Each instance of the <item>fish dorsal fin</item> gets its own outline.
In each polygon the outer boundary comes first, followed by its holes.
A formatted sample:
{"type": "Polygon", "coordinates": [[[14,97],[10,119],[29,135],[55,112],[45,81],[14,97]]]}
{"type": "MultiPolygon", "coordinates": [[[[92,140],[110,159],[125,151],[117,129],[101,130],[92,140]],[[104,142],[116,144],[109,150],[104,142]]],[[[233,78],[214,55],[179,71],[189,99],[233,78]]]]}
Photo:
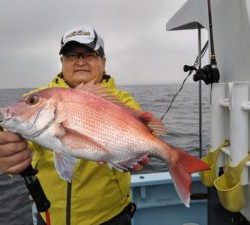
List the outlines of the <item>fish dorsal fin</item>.
{"type": "Polygon", "coordinates": [[[139,110],[133,109],[129,107],[117,99],[115,95],[112,92],[112,90],[106,88],[100,84],[95,84],[95,80],[93,80],[87,83],[82,83],[76,87],[76,89],[83,90],[92,93],[105,99],[125,109],[131,113],[131,114],[142,122],[148,127],[150,131],[154,132],[157,135],[162,135],[166,134],[166,128],[165,128],[163,123],[151,113],[139,110]]]}
{"type": "Polygon", "coordinates": [[[75,89],[79,90],[83,90],[98,96],[105,99],[106,100],[118,105],[122,105],[122,104],[116,97],[112,92],[112,90],[104,87],[103,85],[99,84],[95,84],[95,80],[93,80],[83,84],[85,83],[82,83],[75,88],[75,89]]]}
{"type": "Polygon", "coordinates": [[[139,111],[137,112],[136,112],[139,119],[153,132],[157,135],[162,135],[166,134],[167,131],[164,125],[161,120],[155,117],[152,113],[144,111],[139,111]]]}
{"type": "Polygon", "coordinates": [[[95,84],[95,81],[93,80],[86,83],[82,83],[75,88],[78,90],[83,90],[89,92],[102,98],[125,109],[126,109],[132,113],[132,114],[137,115],[137,112],[135,112],[139,110],[135,110],[131,108],[124,103],[119,100],[112,91],[112,89],[107,88],[104,86],[100,84],[95,84]]]}

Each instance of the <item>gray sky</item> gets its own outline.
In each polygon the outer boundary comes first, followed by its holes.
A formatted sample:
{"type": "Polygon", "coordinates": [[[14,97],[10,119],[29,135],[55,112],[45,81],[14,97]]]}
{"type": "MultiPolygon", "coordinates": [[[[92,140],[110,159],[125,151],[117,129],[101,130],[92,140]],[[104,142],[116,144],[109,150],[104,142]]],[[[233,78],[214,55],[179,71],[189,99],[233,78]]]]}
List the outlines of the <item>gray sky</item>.
{"type": "Polygon", "coordinates": [[[70,28],[81,25],[86,25],[94,27],[104,40],[107,60],[106,71],[114,76],[118,84],[158,84],[182,81],[186,75],[182,70],[183,64],[192,64],[197,54],[197,31],[166,31],[166,23],[185,2],[185,0],[67,0],[1,0],[0,15],[0,69],[1,77],[0,88],[34,87],[43,85],[50,81],[61,69],[58,53],[62,34],[70,28]]]}

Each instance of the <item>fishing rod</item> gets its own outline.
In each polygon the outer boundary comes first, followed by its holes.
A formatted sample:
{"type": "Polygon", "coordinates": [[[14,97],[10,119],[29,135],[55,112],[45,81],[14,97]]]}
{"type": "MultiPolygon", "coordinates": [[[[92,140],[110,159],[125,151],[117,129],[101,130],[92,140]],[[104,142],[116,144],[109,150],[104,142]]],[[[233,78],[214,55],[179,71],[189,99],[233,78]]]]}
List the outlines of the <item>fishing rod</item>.
{"type": "MultiPolygon", "coordinates": [[[[199,81],[199,136],[200,154],[200,158],[202,154],[202,110],[201,106],[202,102],[202,98],[201,81],[203,81],[207,85],[211,84],[211,89],[213,83],[217,83],[219,80],[220,76],[217,64],[214,47],[213,30],[212,19],[211,4],[210,0],[207,0],[208,12],[209,31],[210,45],[210,50],[211,54],[210,59],[210,64],[207,65],[202,68],[201,67],[201,62],[200,64],[199,69],[190,67],[191,66],[184,66],[184,71],[188,71],[195,70],[196,72],[193,77],[193,79],[195,82],[199,81]]],[[[201,39],[200,34],[200,27],[198,27],[199,45],[199,49],[200,47],[200,43],[201,39]]],[[[199,51],[200,53],[200,48],[199,51]]]]}
{"type": "Polygon", "coordinates": [[[210,81],[213,83],[212,81],[217,82],[219,81],[220,76],[217,64],[215,53],[214,46],[213,33],[212,16],[211,5],[211,1],[209,0],[207,0],[208,8],[208,15],[209,25],[210,43],[211,55],[210,62],[212,70],[213,79],[210,81]]]}
{"type": "Polygon", "coordinates": [[[47,198],[44,192],[39,180],[36,175],[38,172],[38,170],[33,168],[31,165],[30,166],[20,173],[20,175],[24,178],[25,184],[36,205],[37,211],[40,212],[45,212],[46,221],[46,225],[50,225],[50,216],[49,214],[50,202],[47,198]]]}
{"type": "Polygon", "coordinates": [[[218,83],[220,78],[220,74],[218,68],[215,54],[214,45],[213,32],[212,15],[211,8],[211,4],[210,0],[207,0],[208,10],[208,15],[209,29],[210,49],[210,64],[207,65],[202,68],[198,69],[196,69],[196,74],[194,74],[193,79],[196,82],[202,80],[203,80],[206,85],[207,85],[211,84],[211,88],[213,83],[218,83]]]}
{"type": "MultiPolygon", "coordinates": [[[[197,68],[197,64],[201,65],[200,63],[204,53],[205,46],[209,43],[207,42],[201,51],[199,48],[199,56],[197,57],[195,62],[193,66],[184,65],[183,69],[185,73],[189,71],[189,75],[185,78],[180,88],[174,96],[168,108],[163,115],[162,114],[161,120],[163,119],[170,109],[175,99],[183,87],[187,79],[192,73],[193,71],[197,72],[193,75],[193,79],[195,82],[199,81],[199,98],[200,103],[199,112],[199,118],[200,127],[199,125],[200,135],[200,149],[202,144],[201,137],[201,83],[200,81],[205,81],[203,82],[207,85],[211,84],[211,88],[212,88],[212,84],[215,83],[219,82],[220,76],[220,75],[217,64],[214,47],[213,31],[212,16],[211,8],[211,4],[210,0],[207,0],[208,12],[209,31],[210,45],[210,50],[211,54],[210,59],[210,64],[206,65],[205,65],[202,69],[200,65],[198,69],[197,68]]],[[[200,40],[200,27],[198,27],[199,29],[199,42],[200,40]]],[[[201,158],[201,154],[200,152],[200,156],[201,158]]]]}
{"type": "MultiPolygon", "coordinates": [[[[201,81],[203,80],[206,85],[212,84],[211,85],[211,90],[212,88],[213,83],[218,83],[220,78],[220,74],[218,68],[215,53],[214,46],[213,31],[212,16],[211,5],[211,1],[207,0],[208,14],[209,29],[210,47],[210,64],[207,65],[202,68],[196,69],[196,74],[194,74],[193,79],[195,82],[199,81],[200,87],[200,95],[201,93],[201,81]]],[[[192,199],[199,199],[208,198],[209,194],[208,193],[204,195],[205,194],[202,193],[198,194],[193,194],[189,197],[192,199]]],[[[200,97],[200,103],[199,107],[200,117],[201,115],[201,95],[200,97]]],[[[200,138],[201,136],[201,116],[200,118],[200,138]]],[[[201,139],[200,141],[200,146],[201,144],[201,139]]]]}

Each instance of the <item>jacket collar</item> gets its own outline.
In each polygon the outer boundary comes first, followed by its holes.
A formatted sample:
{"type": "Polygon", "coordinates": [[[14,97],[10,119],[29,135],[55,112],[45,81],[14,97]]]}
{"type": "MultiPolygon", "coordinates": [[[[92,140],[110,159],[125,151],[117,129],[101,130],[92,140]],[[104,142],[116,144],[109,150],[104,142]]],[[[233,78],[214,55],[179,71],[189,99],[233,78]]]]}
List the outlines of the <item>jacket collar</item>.
{"type": "MultiPolygon", "coordinates": [[[[49,83],[48,87],[69,87],[68,85],[62,77],[62,73],[60,73],[49,83]]],[[[102,80],[101,84],[105,87],[108,88],[112,88],[110,89],[116,88],[116,85],[114,80],[111,76],[109,79],[106,79],[102,80]]]]}

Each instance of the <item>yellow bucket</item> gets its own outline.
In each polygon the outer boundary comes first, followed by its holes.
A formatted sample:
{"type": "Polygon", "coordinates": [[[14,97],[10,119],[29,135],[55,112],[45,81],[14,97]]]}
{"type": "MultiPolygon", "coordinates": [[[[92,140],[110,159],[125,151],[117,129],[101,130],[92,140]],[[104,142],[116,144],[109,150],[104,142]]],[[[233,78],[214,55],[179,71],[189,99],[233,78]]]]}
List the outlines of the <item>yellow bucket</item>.
{"type": "Polygon", "coordinates": [[[214,185],[217,190],[218,196],[221,203],[223,207],[232,212],[239,212],[244,206],[244,195],[243,188],[240,182],[242,173],[245,163],[249,158],[249,156],[246,157],[246,158],[241,161],[238,165],[234,166],[226,166],[224,174],[216,179],[214,182],[214,185]]]}
{"type": "Polygon", "coordinates": [[[229,145],[229,141],[227,140],[225,140],[223,144],[222,144],[216,149],[211,149],[209,150],[207,155],[201,159],[210,167],[210,170],[203,171],[199,172],[201,180],[201,181],[204,185],[208,187],[212,187],[214,184],[214,182],[217,177],[217,173],[216,168],[217,170],[216,164],[221,148],[229,145]]]}
{"type": "Polygon", "coordinates": [[[204,157],[202,159],[210,168],[210,170],[202,171],[198,174],[200,174],[201,181],[204,185],[208,187],[212,187],[214,183],[214,181],[217,177],[216,168],[217,155],[219,151],[220,150],[214,150],[216,151],[211,151],[204,157]]]}
{"type": "Polygon", "coordinates": [[[214,181],[214,185],[217,190],[218,196],[221,203],[224,208],[232,212],[239,212],[244,206],[244,197],[242,185],[239,182],[235,184],[234,183],[230,181],[230,177],[227,176],[227,174],[223,174],[223,175],[219,177],[214,181]]]}

